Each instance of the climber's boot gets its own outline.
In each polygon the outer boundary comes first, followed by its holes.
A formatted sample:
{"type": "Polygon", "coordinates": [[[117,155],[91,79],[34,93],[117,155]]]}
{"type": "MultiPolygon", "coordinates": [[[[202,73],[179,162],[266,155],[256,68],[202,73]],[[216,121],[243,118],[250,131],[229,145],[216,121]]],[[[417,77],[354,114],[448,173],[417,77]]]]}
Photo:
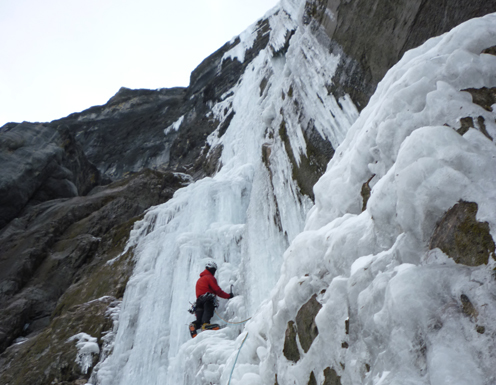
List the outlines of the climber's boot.
{"type": "Polygon", "coordinates": [[[220,326],[218,324],[214,324],[204,323],[202,326],[202,331],[209,330],[220,330],[220,326]]]}
{"type": "Polygon", "coordinates": [[[196,327],[194,323],[190,323],[192,324],[189,324],[189,330],[192,338],[195,338],[197,335],[196,327]]]}

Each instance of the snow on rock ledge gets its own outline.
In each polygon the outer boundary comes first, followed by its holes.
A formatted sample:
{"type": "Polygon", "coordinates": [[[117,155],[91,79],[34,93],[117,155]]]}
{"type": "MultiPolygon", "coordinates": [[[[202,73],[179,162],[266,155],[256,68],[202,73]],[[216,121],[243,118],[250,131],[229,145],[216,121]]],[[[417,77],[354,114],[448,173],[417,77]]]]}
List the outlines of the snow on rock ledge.
{"type": "Polygon", "coordinates": [[[77,340],[76,346],[78,350],[76,361],[80,367],[83,374],[86,374],[93,365],[93,356],[98,356],[100,352],[99,346],[97,342],[97,338],[91,336],[86,333],[79,333],[67,339],[67,342],[72,342],[77,340]]]}

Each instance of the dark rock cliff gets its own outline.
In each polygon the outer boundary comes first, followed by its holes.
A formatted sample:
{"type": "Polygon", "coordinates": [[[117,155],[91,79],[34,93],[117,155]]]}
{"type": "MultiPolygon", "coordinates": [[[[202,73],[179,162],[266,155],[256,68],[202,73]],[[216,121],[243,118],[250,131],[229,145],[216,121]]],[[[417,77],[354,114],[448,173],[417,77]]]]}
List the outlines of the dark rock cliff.
{"type": "Polygon", "coordinates": [[[53,199],[74,197],[80,195],[84,195],[100,182],[100,175],[95,166],[88,161],[82,148],[68,129],[58,129],[40,124],[23,123],[16,125],[8,125],[2,129],[0,137],[0,163],[2,167],[2,172],[0,178],[0,229],[20,214],[23,209],[53,199]]]}
{"type": "MultiPolygon", "coordinates": [[[[17,338],[36,333],[51,323],[59,299],[71,285],[77,285],[88,269],[102,272],[108,260],[117,256],[124,246],[133,224],[147,208],[170,199],[174,191],[188,183],[188,179],[181,175],[145,170],[130,177],[95,190],[87,196],[52,200],[32,207],[6,227],[0,234],[0,306],[3,310],[0,316],[0,349],[3,350],[17,338]]],[[[110,272],[89,295],[91,300],[105,295],[122,296],[126,278],[118,279],[110,272]],[[114,284],[108,285],[114,279],[114,284]]],[[[59,313],[64,307],[58,304],[59,313]]]]}
{"type": "Polygon", "coordinates": [[[330,50],[337,54],[341,54],[339,68],[333,80],[335,93],[350,95],[360,110],[367,104],[377,85],[389,68],[398,62],[406,51],[422,44],[431,37],[439,35],[450,30],[464,21],[496,11],[496,1],[477,0],[469,2],[458,0],[402,0],[398,1],[382,0],[364,1],[352,0],[307,0],[303,22],[311,25],[316,31],[322,27],[317,33],[324,33],[331,39],[330,50]]]}
{"type": "Polygon", "coordinates": [[[73,133],[76,139],[81,145],[89,161],[95,164],[104,177],[116,180],[131,172],[137,172],[145,168],[163,170],[168,169],[189,173],[196,179],[212,174],[217,167],[206,160],[209,148],[206,139],[221,123],[209,115],[212,104],[221,100],[230,89],[237,83],[246,67],[251,61],[268,43],[268,22],[259,22],[256,41],[253,46],[247,53],[243,64],[236,59],[221,60],[225,53],[240,43],[239,38],[226,44],[206,59],[192,72],[189,87],[153,90],[134,90],[123,88],[103,106],[97,106],[50,123],[50,127],[67,130],[73,133]]]}

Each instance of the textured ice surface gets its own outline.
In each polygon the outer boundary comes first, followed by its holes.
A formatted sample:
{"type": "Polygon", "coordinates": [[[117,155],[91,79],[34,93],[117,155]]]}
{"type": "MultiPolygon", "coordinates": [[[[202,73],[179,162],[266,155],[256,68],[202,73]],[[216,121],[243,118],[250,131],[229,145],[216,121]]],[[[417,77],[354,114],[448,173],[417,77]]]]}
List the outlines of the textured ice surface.
{"type": "Polygon", "coordinates": [[[477,219],[488,222],[494,238],[496,225],[496,176],[494,143],[477,129],[470,129],[463,136],[456,132],[464,116],[483,116],[489,136],[496,137],[495,114],[473,103],[471,96],[462,89],[496,86],[496,56],[481,53],[483,49],[496,45],[496,15],[470,21],[408,53],[387,75],[335,154],[326,173],[315,186],[316,203],[309,213],[305,231],[295,238],[285,255],[281,278],[264,315],[271,322],[262,322],[256,330],[270,337],[260,343],[269,353],[261,363],[250,360],[266,384],[273,383],[276,373],[279,383],[307,383],[313,370],[318,383],[323,383],[323,370],[330,366],[340,375],[342,384],[491,384],[496,382],[496,369],[492,363],[496,347],[494,342],[496,307],[493,270],[495,261],[477,268],[458,265],[439,250],[427,251],[427,245],[436,224],[447,210],[460,200],[476,202],[479,208],[477,219]],[[297,364],[289,363],[281,354],[287,322],[295,317],[297,311],[315,292],[323,306],[316,318],[319,334],[308,351],[297,364]],[[372,192],[366,210],[362,212],[361,186],[375,174],[371,181],[372,192]],[[475,311],[467,312],[462,298],[468,298],[475,311]],[[346,321],[349,316],[349,333],[346,333],[346,321]]]}
{"type": "MultiPolygon", "coordinates": [[[[237,297],[229,301],[221,299],[218,311],[224,319],[236,322],[245,320],[258,311],[279,279],[284,252],[292,241],[303,229],[306,215],[312,204],[311,200],[300,192],[292,176],[292,165],[279,134],[280,125],[285,119],[290,147],[298,163],[301,154],[307,155],[303,133],[312,119],[322,139],[331,141],[336,148],[358,115],[352,103],[343,110],[325,88],[327,79],[331,79],[338,62],[306,30],[296,30],[285,55],[276,53],[298,26],[288,13],[276,7],[269,21],[271,29],[268,46],[249,64],[239,84],[212,108],[215,118],[222,122],[235,112],[226,133],[215,131],[207,138],[211,148],[222,146],[221,169],[214,177],[203,179],[177,191],[170,201],[148,211],[145,217],[133,230],[127,248],[135,247],[136,266],[125,292],[113,354],[98,366],[98,373],[92,378],[102,384],[196,384],[227,382],[227,367],[233,364],[244,325],[232,326],[217,332],[204,332],[191,341],[187,325],[194,319],[187,311],[190,302],[195,300],[194,286],[206,261],[212,257],[219,266],[216,276],[221,287],[227,292],[232,284],[237,297]],[[316,61],[318,57],[327,57],[325,62],[316,61]]],[[[241,36],[240,47],[249,48],[258,32],[251,28],[241,36]]],[[[250,365],[240,364],[234,377],[245,367],[252,382],[257,378],[250,365]]],[[[238,51],[226,53],[242,60],[238,51]]],[[[259,349],[258,354],[265,358],[264,349],[259,349]]],[[[239,361],[246,359],[241,351],[239,361]]]]}
{"type": "Polygon", "coordinates": [[[496,383],[495,348],[496,293],[493,274],[494,262],[476,268],[456,264],[439,250],[427,251],[427,243],[442,214],[461,199],[478,203],[478,220],[487,221],[494,237],[496,225],[496,150],[493,142],[474,127],[461,136],[456,130],[465,116],[483,116],[489,136],[496,137],[495,114],[474,104],[464,88],[496,87],[496,56],[480,53],[484,49],[496,45],[496,15],[472,20],[408,53],[389,71],[355,124],[356,110],[346,98],[339,103],[327,93],[326,82],[331,79],[337,63],[305,29],[295,23],[299,11],[295,1],[282,2],[288,13],[276,11],[270,20],[272,44],[253,60],[234,92],[213,108],[219,121],[236,112],[224,136],[215,131],[208,140],[212,146],[223,145],[222,168],[215,177],[202,180],[178,191],[172,200],[149,211],[133,231],[128,247],[136,247],[137,265],[126,290],[113,354],[99,367],[98,382],[104,384],[227,384],[239,350],[231,385],[271,384],[297,384],[308,384],[312,371],[318,384],[324,383],[324,370],[331,367],[345,384],[455,384],[487,385],[496,383]],[[316,202],[305,219],[312,202],[300,195],[290,173],[292,167],[277,131],[284,118],[293,154],[306,153],[302,130],[312,118],[318,131],[338,149],[315,189],[316,202]],[[233,284],[238,297],[222,302],[218,312],[227,320],[238,321],[254,317],[246,323],[200,334],[191,340],[186,326],[193,318],[185,311],[194,297],[194,284],[206,258],[214,258],[220,266],[216,277],[224,290],[233,284]],[[282,355],[287,324],[315,293],[322,306],[315,320],[319,334],[296,364],[282,355]],[[283,30],[295,30],[286,55],[273,55],[273,48],[281,46],[283,30]],[[372,194],[363,213],[361,187],[371,176],[372,194]],[[262,145],[271,149],[269,167],[262,161],[262,145]],[[464,311],[462,298],[468,298],[476,312],[464,311]],[[262,93],[260,86],[264,78],[269,80],[262,93]],[[295,110],[294,99],[303,107],[295,110]]]}

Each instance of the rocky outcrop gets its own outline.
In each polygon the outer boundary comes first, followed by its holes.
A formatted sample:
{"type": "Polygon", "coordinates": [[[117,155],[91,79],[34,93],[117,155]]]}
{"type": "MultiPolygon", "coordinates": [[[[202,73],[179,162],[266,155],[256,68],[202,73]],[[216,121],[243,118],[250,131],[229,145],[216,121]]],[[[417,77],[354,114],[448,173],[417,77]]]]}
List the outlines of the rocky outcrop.
{"type": "Polygon", "coordinates": [[[334,149],[329,141],[324,140],[313,126],[313,122],[311,120],[308,128],[304,132],[307,154],[299,154],[299,162],[298,162],[291,146],[287,132],[285,120],[284,119],[279,128],[279,133],[292,164],[292,177],[296,181],[301,192],[314,200],[313,186],[324,173],[327,165],[334,154],[334,149]]]}
{"type": "MultiPolygon", "coordinates": [[[[127,279],[115,273],[115,268],[101,267],[110,259],[117,257],[124,247],[133,224],[148,207],[167,201],[175,191],[189,182],[189,176],[145,170],[123,180],[93,190],[88,196],[54,200],[31,207],[20,217],[11,222],[0,234],[0,307],[4,309],[0,315],[0,352],[18,338],[38,332],[50,323],[51,318],[76,303],[83,303],[105,295],[122,296],[127,279]],[[97,287],[78,287],[76,300],[59,303],[59,299],[71,285],[76,285],[86,271],[92,271],[95,278],[103,274],[97,287]]],[[[75,297],[70,289],[66,296],[75,297]]]]}
{"type": "Polygon", "coordinates": [[[298,312],[296,316],[296,322],[298,331],[298,335],[301,346],[304,352],[307,353],[318,334],[318,329],[315,323],[315,318],[322,306],[317,300],[317,295],[315,295],[310,298],[310,300],[304,304],[298,312]]]}
{"type": "Polygon", "coordinates": [[[297,337],[297,333],[296,326],[294,321],[289,321],[287,327],[285,335],[285,339],[283,351],[284,356],[289,360],[297,363],[300,359],[300,355],[296,339],[297,337]]]}
{"type": "Polygon", "coordinates": [[[449,209],[445,214],[437,226],[431,239],[429,249],[439,248],[457,263],[472,266],[476,266],[487,264],[489,260],[494,258],[495,244],[491,235],[488,222],[481,222],[477,221],[476,216],[478,209],[477,203],[461,201],[449,209]]]}
{"type": "Polygon", "coordinates": [[[335,370],[329,367],[324,370],[324,377],[325,379],[323,385],[341,385],[341,381],[335,370]]]}
{"type": "Polygon", "coordinates": [[[336,0],[307,0],[303,21],[307,24],[311,24],[318,34],[324,34],[333,41],[328,41],[331,51],[341,55],[339,67],[333,81],[332,91],[338,95],[348,93],[360,110],[365,107],[379,82],[390,68],[397,63],[406,51],[420,45],[430,38],[441,34],[450,30],[464,21],[496,11],[496,3],[482,0],[473,1],[469,3],[460,0],[452,1],[403,0],[399,1],[375,0],[366,2],[355,0],[348,1],[336,0]]]}
{"type": "Polygon", "coordinates": [[[22,384],[40,385],[49,384],[67,384],[82,385],[87,383],[92,367],[98,358],[98,354],[94,354],[83,357],[77,349],[77,340],[71,340],[80,333],[84,333],[92,337],[97,338],[100,352],[104,349],[103,342],[105,337],[112,328],[113,321],[109,308],[115,307],[119,303],[112,297],[108,296],[91,302],[74,306],[68,311],[53,320],[46,329],[34,337],[26,340],[21,340],[0,356],[0,384],[22,384]]]}
{"type": "Polygon", "coordinates": [[[301,307],[296,316],[296,322],[292,321],[289,321],[286,331],[283,352],[284,356],[289,360],[297,363],[301,357],[298,345],[306,353],[307,353],[318,334],[318,329],[315,323],[315,318],[322,306],[317,300],[317,295],[314,295],[301,307]],[[297,336],[298,337],[299,345],[297,342],[297,336]]]}
{"type": "MultiPolygon", "coordinates": [[[[240,43],[239,38],[227,43],[207,58],[192,72],[189,87],[153,90],[134,90],[123,88],[103,106],[96,106],[84,111],[50,123],[50,127],[67,130],[73,133],[83,149],[89,161],[96,165],[102,175],[113,180],[118,180],[130,172],[137,172],[145,168],[160,170],[168,169],[191,174],[196,179],[210,175],[217,170],[218,165],[211,162],[219,156],[209,156],[210,147],[205,139],[218,127],[221,135],[226,128],[221,126],[229,123],[229,119],[220,121],[213,116],[210,109],[214,102],[222,100],[237,83],[248,64],[269,42],[269,25],[267,20],[260,22],[256,30],[257,37],[252,47],[247,51],[243,63],[235,58],[224,58],[224,54],[240,43]]],[[[232,118],[232,113],[227,116],[232,118]]]]}
{"type": "Polygon", "coordinates": [[[85,154],[70,130],[62,128],[56,128],[41,124],[23,123],[19,124],[9,124],[3,127],[0,134],[0,163],[2,167],[2,172],[0,176],[0,229],[20,214],[22,210],[39,203],[61,198],[69,198],[85,194],[100,182],[100,176],[97,170],[87,159],[85,154]]]}

